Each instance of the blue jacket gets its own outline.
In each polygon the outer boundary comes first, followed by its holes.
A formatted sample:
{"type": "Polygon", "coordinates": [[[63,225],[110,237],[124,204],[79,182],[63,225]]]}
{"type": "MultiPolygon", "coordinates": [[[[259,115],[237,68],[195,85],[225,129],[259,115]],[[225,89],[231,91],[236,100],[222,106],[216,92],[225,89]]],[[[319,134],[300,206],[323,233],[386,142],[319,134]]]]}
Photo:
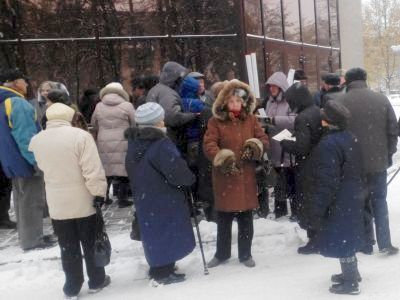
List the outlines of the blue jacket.
{"type": "Polygon", "coordinates": [[[34,171],[33,167],[36,163],[32,152],[28,151],[28,147],[31,139],[39,130],[39,125],[36,119],[36,115],[34,107],[26,101],[22,95],[12,89],[0,86],[0,135],[1,139],[0,146],[0,161],[6,176],[10,178],[19,177],[29,177],[33,175],[34,171]]]}
{"type": "Polygon", "coordinates": [[[126,135],[128,139],[128,150],[126,158],[126,166],[135,202],[135,206],[144,250],[147,261],[151,267],[156,267],[170,264],[188,255],[195,248],[195,241],[190,216],[189,207],[182,188],[191,186],[194,182],[195,178],[180,155],[175,145],[160,130],[153,128],[135,129],[137,128],[127,129],[126,135]]]}
{"type": "Polygon", "coordinates": [[[316,242],[321,254],[325,256],[339,258],[352,256],[359,250],[363,248],[365,239],[363,222],[364,200],[364,186],[362,178],[362,168],[360,160],[360,151],[359,146],[354,137],[347,131],[339,131],[335,130],[327,133],[313,150],[311,156],[313,186],[311,194],[310,215],[314,227],[318,232],[316,242]]]}
{"type": "MultiPolygon", "coordinates": [[[[194,78],[190,77],[185,77],[182,83],[180,93],[182,100],[183,111],[186,112],[197,113],[201,113],[204,109],[206,105],[198,96],[199,85],[199,81],[194,78]]],[[[195,141],[199,141],[201,137],[201,126],[200,121],[196,120],[190,124],[186,129],[186,137],[189,142],[195,141]]]]}

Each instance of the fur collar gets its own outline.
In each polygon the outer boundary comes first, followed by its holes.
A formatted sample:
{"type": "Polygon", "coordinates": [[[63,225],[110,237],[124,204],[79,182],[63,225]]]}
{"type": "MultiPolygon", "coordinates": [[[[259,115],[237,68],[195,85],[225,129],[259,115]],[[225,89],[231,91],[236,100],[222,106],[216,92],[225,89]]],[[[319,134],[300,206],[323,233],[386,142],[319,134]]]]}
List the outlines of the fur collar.
{"type": "Polygon", "coordinates": [[[243,104],[242,111],[240,119],[245,119],[249,115],[253,114],[256,106],[256,99],[249,86],[243,82],[236,79],[233,79],[225,84],[214,103],[212,108],[213,116],[218,119],[224,121],[231,120],[232,116],[227,109],[227,103],[234,90],[239,88],[247,91],[249,95],[249,98],[247,102],[243,104]]]}
{"type": "Polygon", "coordinates": [[[124,134],[125,138],[135,140],[135,139],[150,140],[159,140],[167,137],[162,131],[156,128],[152,127],[145,127],[143,128],[133,127],[127,129],[124,134]]]}

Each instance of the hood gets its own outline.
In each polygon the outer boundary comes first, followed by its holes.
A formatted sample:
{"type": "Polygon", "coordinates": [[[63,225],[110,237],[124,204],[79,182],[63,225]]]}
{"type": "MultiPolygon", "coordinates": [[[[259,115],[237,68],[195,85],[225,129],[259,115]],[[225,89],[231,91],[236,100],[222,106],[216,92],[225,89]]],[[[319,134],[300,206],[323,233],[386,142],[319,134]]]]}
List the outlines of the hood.
{"type": "Polygon", "coordinates": [[[137,162],[141,160],[144,156],[148,149],[155,141],[166,138],[166,135],[160,130],[156,128],[152,127],[139,128],[137,127],[133,127],[127,129],[124,134],[126,139],[128,139],[130,145],[129,150],[133,152],[134,161],[137,162]]]}
{"type": "Polygon", "coordinates": [[[193,99],[194,98],[198,98],[198,92],[200,84],[198,80],[192,77],[187,76],[183,81],[181,86],[180,95],[183,98],[189,98],[193,99]]]}
{"type": "Polygon", "coordinates": [[[129,94],[124,90],[122,85],[120,83],[116,82],[112,82],[112,83],[107,84],[104,88],[100,90],[99,95],[100,99],[102,99],[108,94],[116,94],[118,95],[126,101],[129,101],[129,94]]]}
{"type": "Polygon", "coordinates": [[[239,88],[246,90],[249,95],[247,102],[243,106],[243,110],[246,115],[252,114],[255,109],[256,105],[256,99],[253,93],[252,93],[249,85],[236,79],[234,79],[224,84],[223,88],[219,94],[213,105],[212,110],[214,117],[221,120],[229,120],[230,118],[229,113],[227,109],[227,104],[229,99],[231,95],[233,95],[234,90],[239,88]]]}
{"type": "Polygon", "coordinates": [[[46,116],[48,121],[57,120],[66,121],[70,123],[71,123],[75,114],[75,110],[70,107],[64,104],[60,103],[53,103],[46,111],[46,116]]]}
{"type": "Polygon", "coordinates": [[[286,101],[287,101],[292,112],[299,113],[305,109],[306,108],[314,105],[313,97],[312,96],[307,87],[300,83],[295,83],[297,84],[293,84],[286,92],[285,95],[286,101]]]}
{"type": "Polygon", "coordinates": [[[167,62],[163,67],[162,72],[161,70],[160,78],[159,82],[173,89],[174,89],[175,83],[179,78],[181,78],[185,77],[188,72],[186,68],[179,64],[175,62],[167,62]]]}
{"type": "Polygon", "coordinates": [[[284,93],[289,88],[286,75],[282,72],[276,72],[270,76],[265,84],[268,86],[269,85],[274,85],[278,86],[284,93]]]}
{"type": "Polygon", "coordinates": [[[120,104],[126,102],[124,98],[123,98],[119,95],[118,94],[114,94],[110,93],[111,94],[106,94],[101,100],[101,102],[108,106],[115,106],[120,104]]]}
{"type": "Polygon", "coordinates": [[[23,95],[14,90],[13,89],[2,86],[0,86],[0,103],[4,102],[7,99],[13,97],[18,97],[25,98],[23,95]]]}

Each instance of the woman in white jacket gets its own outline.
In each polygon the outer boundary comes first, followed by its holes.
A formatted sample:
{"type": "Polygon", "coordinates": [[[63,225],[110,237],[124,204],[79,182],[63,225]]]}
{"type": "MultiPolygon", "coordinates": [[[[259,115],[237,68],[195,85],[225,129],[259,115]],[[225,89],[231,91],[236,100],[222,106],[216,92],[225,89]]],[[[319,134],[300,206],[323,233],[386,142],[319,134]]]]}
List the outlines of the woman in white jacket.
{"type": "Polygon", "coordinates": [[[106,275],[104,268],[96,267],[94,263],[94,249],[96,222],[96,212],[93,206],[95,202],[100,203],[104,202],[107,186],[105,175],[94,140],[88,132],[70,125],[75,112],[71,107],[60,103],[55,103],[46,110],[47,120],[47,129],[33,137],[28,149],[33,152],[38,166],[44,173],[48,206],[54,229],[57,235],[61,251],[62,264],[66,279],[63,290],[67,297],[74,297],[78,295],[84,281],[82,262],[81,245],[83,249],[87,272],[89,279],[89,290],[96,291],[110,284],[110,277],[106,275]]]}

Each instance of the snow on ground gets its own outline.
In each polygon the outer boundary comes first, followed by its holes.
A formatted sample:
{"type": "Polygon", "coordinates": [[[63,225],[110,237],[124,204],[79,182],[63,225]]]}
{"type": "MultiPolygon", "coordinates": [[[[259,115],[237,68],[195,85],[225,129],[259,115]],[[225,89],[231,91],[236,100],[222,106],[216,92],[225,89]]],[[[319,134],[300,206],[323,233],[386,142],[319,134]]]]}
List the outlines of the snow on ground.
{"type": "MultiPolygon", "coordinates": [[[[253,255],[257,265],[254,269],[249,269],[240,264],[237,259],[237,229],[235,224],[233,238],[232,257],[228,263],[210,270],[210,275],[204,276],[200,252],[198,248],[190,255],[178,263],[179,270],[187,274],[187,281],[169,286],[152,287],[147,278],[147,268],[140,242],[130,241],[128,232],[111,235],[113,250],[111,264],[106,267],[106,272],[111,275],[112,285],[97,294],[88,294],[86,282],[80,294],[80,299],[131,299],[142,300],[217,299],[242,299],[309,300],[342,299],[349,296],[332,295],[328,292],[331,274],[339,272],[340,268],[337,260],[315,255],[306,256],[297,254],[296,249],[306,242],[305,232],[299,229],[297,225],[285,219],[278,221],[258,218],[255,222],[255,235],[253,247],[253,255]]],[[[0,298],[9,300],[63,299],[62,287],[64,278],[59,257],[59,248],[22,253],[18,247],[10,247],[0,251],[0,298]]],[[[388,257],[378,253],[376,248],[373,256],[359,254],[359,268],[363,278],[361,285],[362,293],[356,299],[375,300],[400,300],[400,256],[388,257]]],[[[391,230],[394,245],[400,245],[400,202],[397,197],[400,192],[400,174],[389,187],[388,201],[390,210],[391,230]]],[[[201,231],[207,260],[211,259],[215,250],[216,225],[201,221],[201,231]]]]}
{"type": "MultiPolygon", "coordinates": [[[[232,257],[228,263],[210,270],[210,275],[204,276],[201,257],[198,246],[191,255],[178,262],[179,270],[186,273],[187,278],[185,282],[168,286],[152,287],[147,278],[148,267],[144,257],[140,242],[130,241],[129,232],[110,235],[113,249],[111,264],[105,268],[112,279],[111,285],[98,294],[88,294],[88,289],[85,283],[80,294],[80,299],[94,299],[103,300],[108,299],[163,300],[196,299],[233,299],[310,300],[344,299],[352,296],[333,295],[328,292],[331,274],[340,272],[339,261],[316,255],[297,255],[296,249],[307,241],[304,231],[286,219],[277,221],[266,219],[257,219],[255,223],[255,235],[253,243],[253,256],[257,264],[255,268],[249,269],[239,263],[237,257],[237,229],[235,224],[233,234],[232,257]]],[[[9,300],[22,300],[63,299],[62,287],[64,278],[59,257],[58,246],[51,249],[23,253],[18,247],[10,247],[0,251],[0,299],[9,300]]],[[[361,294],[356,298],[360,300],[400,300],[400,255],[389,257],[379,254],[376,248],[373,256],[358,254],[359,267],[363,280],[361,284],[361,294]]],[[[400,245],[400,174],[389,186],[388,202],[389,206],[392,240],[394,245],[400,245]]],[[[201,230],[207,261],[211,259],[215,251],[216,225],[202,221],[201,230]]],[[[400,107],[395,107],[396,113],[400,113],[400,107]]],[[[395,167],[389,170],[393,173],[395,167]]]]}

